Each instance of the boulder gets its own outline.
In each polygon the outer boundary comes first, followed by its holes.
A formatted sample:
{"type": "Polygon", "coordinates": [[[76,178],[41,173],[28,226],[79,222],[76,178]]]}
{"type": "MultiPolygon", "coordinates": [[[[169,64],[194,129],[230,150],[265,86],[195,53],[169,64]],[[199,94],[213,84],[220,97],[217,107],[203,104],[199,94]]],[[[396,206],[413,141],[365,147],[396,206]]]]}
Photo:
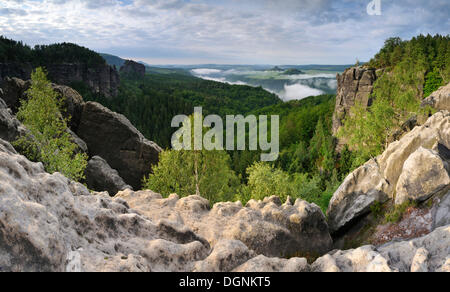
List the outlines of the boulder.
{"type": "Polygon", "coordinates": [[[376,203],[383,203],[389,200],[389,183],[381,174],[378,164],[376,160],[371,160],[354,171],[347,177],[332,197],[327,211],[329,228],[332,233],[336,232],[341,228],[352,223],[355,220],[371,211],[371,206],[376,203]]]}
{"type": "Polygon", "coordinates": [[[86,183],[89,189],[96,191],[107,191],[110,195],[114,195],[123,190],[128,189],[132,189],[132,187],[126,184],[123,180],[119,175],[117,171],[111,168],[105,160],[98,156],[93,156],[89,161],[85,172],[86,178],[86,183]]]}
{"type": "Polygon", "coordinates": [[[450,111],[450,83],[447,84],[447,85],[440,88],[435,92],[433,93],[422,102],[422,107],[429,106],[430,106],[438,110],[445,110],[450,111]]]}
{"type": "Polygon", "coordinates": [[[421,147],[410,155],[403,165],[403,169],[397,184],[396,191],[395,204],[399,205],[408,201],[421,202],[426,200],[435,194],[450,186],[449,164],[442,160],[438,153],[432,150],[421,147]]]}
{"type": "Polygon", "coordinates": [[[126,76],[138,78],[144,78],[146,70],[145,65],[135,62],[131,60],[126,60],[124,64],[120,69],[120,74],[122,74],[126,76]]]}
{"type": "Polygon", "coordinates": [[[334,251],[316,260],[311,266],[311,271],[322,272],[419,272],[427,271],[431,272],[448,271],[448,266],[450,250],[450,226],[439,228],[427,235],[422,237],[410,240],[398,242],[394,241],[380,247],[369,246],[365,246],[355,249],[343,251],[334,251]]]}
{"type": "Polygon", "coordinates": [[[72,130],[76,132],[78,128],[81,118],[81,114],[83,109],[84,103],[82,96],[75,90],[70,87],[56,84],[52,84],[52,88],[58,93],[59,97],[63,99],[65,109],[62,113],[64,117],[69,119],[68,125],[72,130]]]}
{"type": "Polygon", "coordinates": [[[7,271],[192,271],[195,263],[207,257],[210,252],[208,243],[187,228],[170,225],[167,221],[154,224],[147,219],[133,212],[123,200],[118,199],[114,200],[102,193],[93,195],[82,185],[71,181],[58,173],[51,175],[45,172],[41,163],[32,163],[22,156],[17,155],[10,144],[0,139],[0,271],[7,271]]]}
{"type": "Polygon", "coordinates": [[[428,119],[424,125],[416,127],[410,132],[405,135],[398,141],[391,143],[381,155],[362,166],[349,175],[332,197],[327,213],[331,232],[334,233],[351,224],[360,217],[370,211],[371,206],[376,202],[382,203],[391,199],[395,200],[396,192],[401,191],[397,194],[398,202],[404,202],[404,197],[414,193],[415,199],[424,200],[438,191],[447,188],[449,183],[443,170],[447,168],[450,145],[450,112],[441,110],[428,119]],[[425,160],[433,156],[433,162],[425,160]],[[422,157],[424,153],[428,153],[426,158],[422,157]],[[434,152],[426,151],[433,148],[434,152]],[[439,173],[439,178],[433,177],[439,173]],[[420,167],[421,171],[414,170],[420,167]],[[413,172],[415,177],[410,176],[413,172]],[[434,185],[429,184],[432,180],[434,185]],[[409,159],[408,164],[404,164],[409,159]],[[421,147],[423,150],[418,151],[421,147]]]}
{"type": "Polygon", "coordinates": [[[250,260],[244,264],[236,268],[233,272],[248,272],[257,273],[266,272],[264,273],[273,272],[309,272],[309,266],[305,258],[295,258],[287,259],[273,258],[269,258],[263,255],[261,255],[250,260]]]}
{"type": "Polygon", "coordinates": [[[129,120],[122,115],[111,111],[105,107],[95,102],[87,102],[84,106],[79,127],[77,133],[80,138],[85,141],[88,147],[90,156],[99,156],[106,160],[111,167],[117,170],[126,183],[130,185],[135,189],[140,189],[143,177],[150,173],[152,165],[157,164],[159,157],[159,153],[163,150],[156,144],[148,140],[131,124],[129,120]]]}
{"type": "Polygon", "coordinates": [[[251,250],[249,250],[247,246],[240,241],[232,240],[222,240],[216,244],[211,254],[204,260],[196,263],[194,272],[230,272],[248,261],[252,258],[255,257],[255,253],[251,250]]]}
{"type": "Polygon", "coordinates": [[[21,79],[13,77],[7,77],[2,81],[3,96],[2,98],[6,104],[8,108],[10,108],[15,115],[20,105],[20,99],[26,99],[26,92],[31,86],[31,81],[25,81],[21,79]]]}
{"type": "Polygon", "coordinates": [[[207,200],[198,196],[192,196],[179,199],[178,195],[173,195],[166,199],[150,191],[144,191],[134,192],[128,190],[117,193],[116,198],[124,199],[131,207],[155,222],[162,220],[168,220],[177,224],[184,224],[206,239],[213,248],[223,240],[239,240],[254,252],[270,257],[284,257],[298,255],[320,255],[330,250],[332,243],[325,217],[319,207],[298,199],[293,205],[289,202],[282,205],[277,197],[267,198],[263,201],[250,201],[245,208],[240,202],[234,203],[218,203],[211,208],[207,200]]]}
{"type": "Polygon", "coordinates": [[[432,225],[433,230],[440,227],[448,225],[450,225],[450,191],[440,199],[438,204],[436,204],[432,211],[433,223],[433,227],[432,225]]]}
{"type": "Polygon", "coordinates": [[[5,140],[11,142],[17,139],[20,134],[24,132],[24,128],[20,122],[13,116],[10,110],[7,106],[5,102],[0,97],[0,138],[5,140]]]}

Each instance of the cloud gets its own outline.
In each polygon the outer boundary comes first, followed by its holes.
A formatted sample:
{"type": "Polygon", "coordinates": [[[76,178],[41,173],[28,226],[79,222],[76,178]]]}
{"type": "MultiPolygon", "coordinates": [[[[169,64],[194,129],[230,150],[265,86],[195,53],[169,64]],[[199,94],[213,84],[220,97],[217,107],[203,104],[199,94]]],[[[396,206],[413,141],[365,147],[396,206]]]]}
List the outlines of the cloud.
{"type": "Polygon", "coordinates": [[[118,54],[126,58],[139,58],[150,63],[240,63],[279,64],[343,64],[354,63],[357,58],[365,62],[379,50],[386,38],[394,36],[409,38],[420,33],[434,33],[448,34],[450,25],[448,0],[436,0],[431,2],[423,0],[381,0],[383,4],[382,16],[368,16],[365,9],[370,0],[342,0],[338,1],[324,0],[213,0],[72,0],[2,0],[0,4],[0,31],[9,38],[19,39],[31,44],[68,41],[78,43],[96,50],[118,54]]]}
{"type": "Polygon", "coordinates": [[[310,87],[305,85],[299,84],[295,84],[293,85],[285,85],[284,88],[284,92],[281,93],[282,98],[286,101],[291,100],[302,99],[311,96],[317,96],[323,94],[323,91],[316,89],[310,87]]]}

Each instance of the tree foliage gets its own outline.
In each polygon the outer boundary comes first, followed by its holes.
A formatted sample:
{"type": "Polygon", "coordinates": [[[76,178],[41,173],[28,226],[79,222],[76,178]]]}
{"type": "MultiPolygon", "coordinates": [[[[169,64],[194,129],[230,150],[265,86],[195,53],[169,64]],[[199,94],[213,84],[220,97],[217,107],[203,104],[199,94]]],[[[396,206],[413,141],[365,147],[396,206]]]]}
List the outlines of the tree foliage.
{"type": "Polygon", "coordinates": [[[67,129],[67,120],[63,119],[60,111],[62,106],[63,102],[53,90],[42,68],[38,68],[32,74],[32,81],[30,89],[27,92],[28,100],[22,100],[17,116],[27,128],[29,132],[24,136],[18,139],[14,144],[17,148],[22,150],[27,157],[31,160],[42,162],[46,170],[50,173],[59,172],[71,179],[78,181],[84,178],[84,171],[87,165],[87,155],[76,152],[77,146],[71,141],[71,137],[67,129]]]}

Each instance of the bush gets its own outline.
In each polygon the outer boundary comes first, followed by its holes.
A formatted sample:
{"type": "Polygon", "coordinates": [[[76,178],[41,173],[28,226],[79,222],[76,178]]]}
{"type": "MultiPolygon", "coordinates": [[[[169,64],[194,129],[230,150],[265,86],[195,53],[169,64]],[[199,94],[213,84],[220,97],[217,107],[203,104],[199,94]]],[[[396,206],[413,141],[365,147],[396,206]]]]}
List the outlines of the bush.
{"type": "Polygon", "coordinates": [[[87,154],[76,153],[77,145],[71,142],[71,137],[67,129],[67,120],[63,119],[60,110],[63,102],[53,90],[50,83],[47,79],[46,74],[42,68],[38,68],[31,74],[32,83],[31,87],[27,92],[28,100],[22,100],[17,116],[23,123],[29,131],[26,136],[20,138],[13,143],[15,147],[31,160],[42,162],[47,172],[52,173],[59,172],[71,179],[78,181],[84,178],[84,171],[87,165],[87,154]]]}

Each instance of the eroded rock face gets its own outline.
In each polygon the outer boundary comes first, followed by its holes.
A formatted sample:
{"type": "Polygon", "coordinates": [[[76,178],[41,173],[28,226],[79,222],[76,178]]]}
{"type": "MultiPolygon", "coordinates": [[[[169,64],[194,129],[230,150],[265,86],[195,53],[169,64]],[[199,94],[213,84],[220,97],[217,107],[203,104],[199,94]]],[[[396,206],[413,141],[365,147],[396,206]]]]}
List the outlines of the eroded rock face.
{"type": "Polygon", "coordinates": [[[432,150],[421,147],[416,151],[410,155],[403,165],[403,170],[399,178],[397,185],[395,203],[398,205],[408,201],[413,201],[420,202],[424,201],[445,188],[450,185],[449,165],[440,157],[438,153],[432,150]]]}
{"type": "Polygon", "coordinates": [[[0,98],[0,138],[10,142],[16,140],[19,136],[25,132],[25,129],[19,121],[15,117],[7,106],[5,102],[0,98]]]}
{"type": "Polygon", "coordinates": [[[350,174],[332,198],[327,212],[329,221],[330,229],[333,233],[346,226],[363,214],[369,212],[372,205],[376,202],[382,202],[391,199],[399,204],[406,200],[423,201],[438,191],[449,187],[448,174],[447,158],[450,147],[450,113],[446,111],[441,111],[430,117],[424,125],[415,128],[404,136],[398,141],[391,143],[382,155],[370,161],[350,174]]]}
{"type": "Polygon", "coordinates": [[[450,225],[450,191],[440,199],[439,202],[434,208],[432,212],[433,220],[433,224],[432,228],[435,229],[443,226],[450,225]]]}
{"type": "Polygon", "coordinates": [[[342,123],[345,118],[349,113],[351,108],[358,103],[366,107],[371,105],[371,101],[370,96],[373,90],[373,85],[377,78],[375,69],[359,67],[353,67],[348,69],[340,75],[337,75],[338,87],[337,91],[335,111],[333,117],[333,134],[336,135],[343,124],[342,123]]]}
{"type": "Polygon", "coordinates": [[[131,60],[126,60],[124,64],[120,69],[120,73],[131,77],[143,78],[145,75],[146,70],[145,65],[135,62],[131,60]]]}
{"type": "Polygon", "coordinates": [[[135,189],[140,189],[143,177],[150,173],[152,165],[157,164],[159,157],[159,153],[163,150],[156,144],[146,139],[123,115],[113,112],[99,104],[94,102],[87,102],[84,106],[79,127],[77,132],[78,136],[86,142],[91,156],[99,156],[106,160],[111,167],[117,170],[126,183],[130,185],[135,189]]]}
{"type": "Polygon", "coordinates": [[[148,191],[133,192],[129,191],[117,193],[116,198],[124,199],[130,206],[146,216],[156,222],[162,219],[166,219],[177,224],[185,224],[209,242],[213,247],[223,240],[239,240],[256,253],[271,257],[282,257],[306,254],[320,255],[330,250],[332,242],[325,217],[318,206],[298,199],[293,205],[289,202],[282,204],[277,197],[267,198],[263,201],[250,201],[245,208],[239,203],[219,203],[210,208],[208,201],[198,196],[192,196],[180,199],[176,195],[172,195],[168,199],[164,199],[158,194],[148,191]]]}
{"type": "Polygon", "coordinates": [[[448,261],[450,253],[450,226],[437,229],[431,233],[423,237],[407,241],[396,242],[392,242],[377,248],[373,246],[364,246],[357,249],[342,251],[334,251],[318,259],[312,264],[311,269],[318,272],[404,272],[414,272],[427,271],[431,272],[444,271],[448,268],[448,261]]]}
{"type": "MultiPolygon", "coordinates": [[[[64,111],[61,112],[63,116],[70,119],[68,125],[72,130],[76,131],[80,122],[81,114],[84,103],[82,96],[75,90],[67,86],[55,84],[52,84],[52,87],[55,91],[64,101],[64,111]]],[[[31,87],[31,80],[26,81],[16,78],[12,78],[6,77],[2,85],[3,91],[3,98],[7,106],[11,109],[14,114],[18,111],[21,99],[27,99],[26,91],[31,87]]]]}
{"type": "Polygon", "coordinates": [[[126,184],[120,176],[116,170],[112,169],[109,165],[105,160],[98,156],[93,156],[88,162],[86,170],[86,183],[89,189],[96,191],[107,191],[112,197],[120,191],[127,189],[132,189],[132,187],[126,184]]]}
{"type": "MultiPolygon", "coordinates": [[[[175,195],[163,200],[160,195],[150,192],[136,192],[126,191],[114,198],[109,197],[107,193],[90,193],[83,185],[71,181],[57,173],[51,175],[45,172],[41,163],[33,163],[18,154],[8,142],[0,139],[0,271],[66,271],[70,272],[91,271],[129,272],[142,271],[188,271],[280,272],[329,271],[450,271],[450,226],[441,227],[424,237],[402,242],[393,242],[378,248],[368,246],[348,251],[334,251],[320,258],[310,266],[304,258],[270,258],[251,249],[242,241],[230,239],[220,239],[212,244],[199,234],[236,234],[229,225],[223,224],[226,219],[239,224],[234,226],[258,237],[259,220],[268,226],[269,236],[259,236],[258,245],[280,246],[266,241],[275,229],[294,232],[293,227],[283,227],[287,214],[295,227],[299,218],[309,223],[301,229],[294,229],[298,233],[318,232],[308,227],[314,223],[301,216],[314,217],[307,209],[311,208],[302,202],[282,205],[274,196],[262,202],[253,202],[253,207],[244,208],[238,204],[228,203],[215,205],[216,212],[211,211],[204,200],[194,196],[180,199],[175,195]],[[241,212],[250,224],[235,221],[241,212]],[[208,222],[202,220],[210,220],[211,227],[207,226],[208,222]],[[131,209],[129,204],[135,205],[136,209],[131,209]],[[199,224],[193,224],[193,220],[199,220],[199,224]]],[[[287,236],[285,240],[288,246],[291,239],[287,236]]]]}
{"type": "Polygon", "coordinates": [[[428,105],[438,110],[445,110],[450,111],[450,83],[440,88],[435,92],[428,97],[422,102],[422,106],[426,106],[428,105]]]}
{"type": "Polygon", "coordinates": [[[327,213],[329,226],[332,233],[336,232],[341,228],[369,212],[372,205],[377,202],[383,203],[389,200],[389,183],[382,175],[376,160],[372,160],[357,169],[347,177],[331,199],[327,213]]]}

